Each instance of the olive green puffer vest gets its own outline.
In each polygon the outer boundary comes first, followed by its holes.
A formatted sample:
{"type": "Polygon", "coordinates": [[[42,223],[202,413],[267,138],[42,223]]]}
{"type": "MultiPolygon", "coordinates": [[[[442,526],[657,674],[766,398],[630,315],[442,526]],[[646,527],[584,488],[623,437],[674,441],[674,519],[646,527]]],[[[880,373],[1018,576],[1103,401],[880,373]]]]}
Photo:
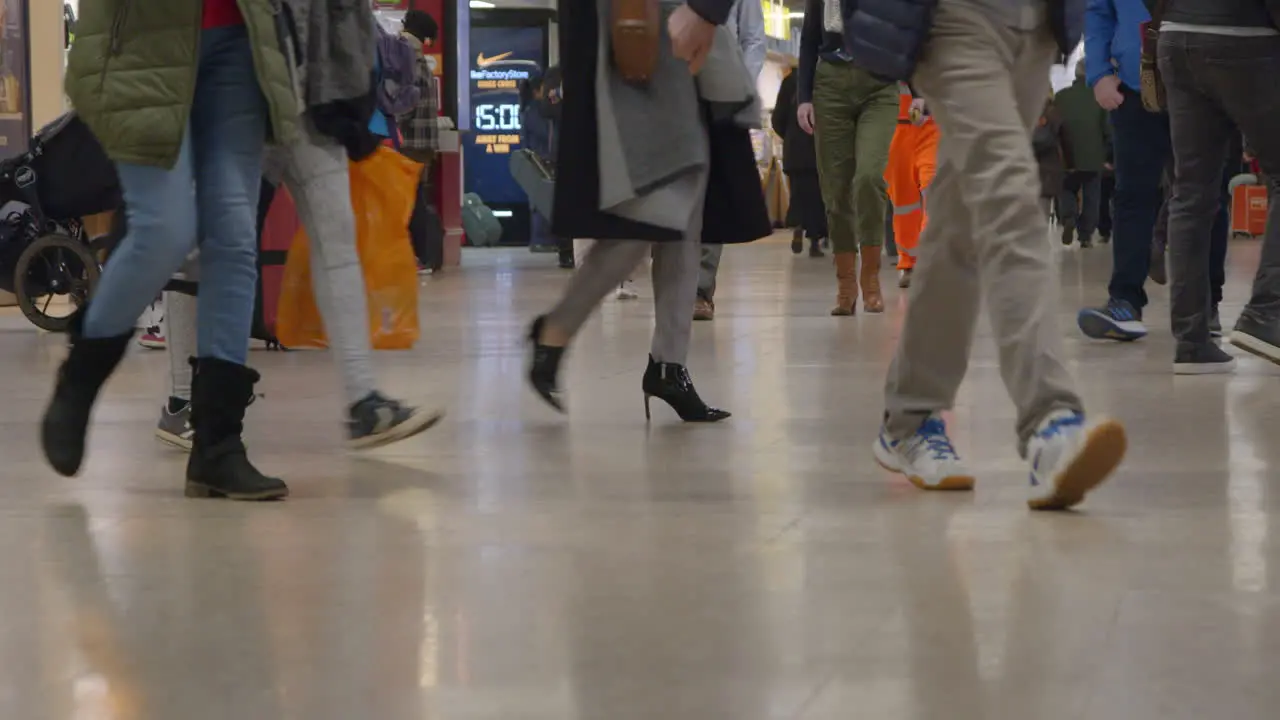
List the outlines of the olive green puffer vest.
{"type": "MultiPolygon", "coordinates": [[[[94,132],[114,161],[171,168],[176,162],[193,101],[197,76],[202,17],[202,0],[80,0],[81,15],[68,63],[65,88],[75,110],[94,132]]],[[[272,0],[237,0],[248,29],[258,81],[269,107],[271,136],[279,143],[291,142],[297,134],[298,105],[292,76],[280,47],[276,26],[276,9],[272,0]]]]}

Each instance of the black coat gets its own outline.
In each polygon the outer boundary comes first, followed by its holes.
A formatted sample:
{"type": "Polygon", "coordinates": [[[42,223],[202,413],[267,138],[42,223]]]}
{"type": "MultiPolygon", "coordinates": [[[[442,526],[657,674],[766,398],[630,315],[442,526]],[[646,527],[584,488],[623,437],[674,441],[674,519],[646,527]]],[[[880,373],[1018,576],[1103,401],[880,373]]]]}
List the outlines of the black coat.
{"type": "MultiPolygon", "coordinates": [[[[560,55],[563,72],[563,97],[559,133],[552,233],[562,237],[680,241],[684,233],[621,218],[599,210],[599,164],[595,80],[598,61],[598,20],[595,0],[560,0],[560,55]]],[[[745,243],[771,235],[772,230],[748,129],[717,124],[709,129],[710,173],[704,215],[702,242],[710,244],[745,243]]]]}
{"type": "Polygon", "coordinates": [[[816,151],[814,137],[801,128],[797,119],[797,80],[798,72],[793,71],[782,80],[771,117],[771,123],[774,131],[784,139],[782,164],[784,172],[789,175],[798,173],[817,172],[816,151]]]}

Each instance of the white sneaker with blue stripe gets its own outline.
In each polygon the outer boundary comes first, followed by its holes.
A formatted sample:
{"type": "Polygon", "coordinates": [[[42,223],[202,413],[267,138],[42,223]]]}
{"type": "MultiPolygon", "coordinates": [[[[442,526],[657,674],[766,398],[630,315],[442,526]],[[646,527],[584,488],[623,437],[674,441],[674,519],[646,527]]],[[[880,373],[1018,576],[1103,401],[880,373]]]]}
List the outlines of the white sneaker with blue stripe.
{"type": "Polygon", "coordinates": [[[1086,426],[1084,414],[1069,410],[1058,410],[1046,417],[1028,443],[1027,454],[1030,464],[1030,498],[1027,505],[1034,510],[1065,510],[1082,502],[1086,495],[1105,481],[1121,462],[1127,449],[1126,432],[1120,422],[1107,418],[1086,426]]]}
{"type": "Polygon", "coordinates": [[[874,448],[874,455],[879,464],[890,471],[901,473],[913,484],[924,490],[951,491],[963,491],[972,490],[976,479],[961,462],[946,432],[945,421],[936,414],[929,417],[912,436],[903,440],[894,440],[883,427],[874,448]]]}
{"type": "Polygon", "coordinates": [[[1147,330],[1138,311],[1128,301],[1112,298],[1104,308],[1086,308],[1080,311],[1077,318],[1078,326],[1085,335],[1094,339],[1108,339],[1128,342],[1140,339],[1147,335],[1147,330]]]}

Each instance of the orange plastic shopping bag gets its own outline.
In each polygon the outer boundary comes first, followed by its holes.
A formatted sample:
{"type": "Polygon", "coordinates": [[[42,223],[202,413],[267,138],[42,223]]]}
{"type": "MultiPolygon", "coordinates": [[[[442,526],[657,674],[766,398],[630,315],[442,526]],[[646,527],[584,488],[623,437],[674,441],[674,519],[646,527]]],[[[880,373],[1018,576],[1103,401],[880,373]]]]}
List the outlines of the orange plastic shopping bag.
{"type": "MultiPolygon", "coordinates": [[[[419,336],[417,291],[418,287],[417,266],[408,233],[408,225],[416,199],[421,166],[391,149],[381,147],[367,159],[349,165],[351,200],[355,214],[357,249],[364,275],[372,348],[385,350],[411,348],[419,336]]],[[[300,226],[289,251],[282,284],[277,317],[277,336],[284,347],[327,347],[328,341],[312,289],[310,245],[305,229],[300,226]]]]}

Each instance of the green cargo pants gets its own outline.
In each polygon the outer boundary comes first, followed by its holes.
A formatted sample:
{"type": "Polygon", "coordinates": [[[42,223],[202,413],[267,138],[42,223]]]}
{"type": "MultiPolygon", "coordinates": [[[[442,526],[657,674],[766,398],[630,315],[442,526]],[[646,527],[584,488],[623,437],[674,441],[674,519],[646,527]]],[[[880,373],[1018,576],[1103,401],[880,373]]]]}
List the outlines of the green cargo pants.
{"type": "Polygon", "coordinates": [[[859,245],[878,248],[883,244],[887,203],[885,174],[891,142],[896,131],[899,106],[899,89],[897,83],[879,80],[850,64],[820,60],[815,73],[813,98],[815,118],[815,135],[819,175],[833,249],[837,253],[856,252],[859,245]]]}

